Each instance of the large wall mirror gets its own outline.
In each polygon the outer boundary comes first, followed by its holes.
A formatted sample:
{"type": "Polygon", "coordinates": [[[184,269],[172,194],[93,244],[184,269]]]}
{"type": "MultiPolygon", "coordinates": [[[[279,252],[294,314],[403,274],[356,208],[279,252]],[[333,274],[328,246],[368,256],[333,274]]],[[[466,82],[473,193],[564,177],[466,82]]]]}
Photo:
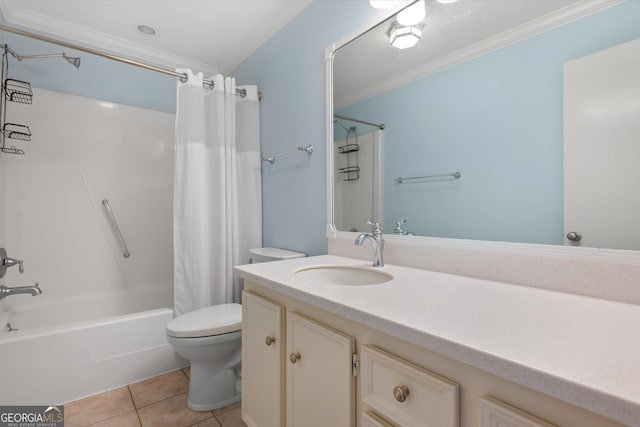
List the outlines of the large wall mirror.
{"type": "Polygon", "coordinates": [[[453,2],[426,0],[426,17],[412,28],[398,26],[396,15],[337,48],[333,57],[333,152],[333,220],[338,231],[366,231],[365,218],[381,219],[385,234],[410,235],[491,241],[640,250],[640,25],[640,1],[576,0],[460,0],[453,2]],[[411,48],[398,49],[390,42],[406,33],[405,43],[418,42],[411,48]]]}

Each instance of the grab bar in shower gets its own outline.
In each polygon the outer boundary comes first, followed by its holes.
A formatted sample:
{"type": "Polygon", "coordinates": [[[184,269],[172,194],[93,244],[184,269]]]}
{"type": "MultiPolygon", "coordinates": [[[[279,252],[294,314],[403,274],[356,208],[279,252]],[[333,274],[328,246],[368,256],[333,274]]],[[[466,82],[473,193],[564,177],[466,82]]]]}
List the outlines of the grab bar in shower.
{"type": "Polygon", "coordinates": [[[110,207],[108,199],[103,199],[102,204],[104,207],[108,217],[112,224],[115,234],[119,241],[123,251],[123,256],[127,259],[130,255],[123,236],[121,232],[113,212],[110,207]]]}

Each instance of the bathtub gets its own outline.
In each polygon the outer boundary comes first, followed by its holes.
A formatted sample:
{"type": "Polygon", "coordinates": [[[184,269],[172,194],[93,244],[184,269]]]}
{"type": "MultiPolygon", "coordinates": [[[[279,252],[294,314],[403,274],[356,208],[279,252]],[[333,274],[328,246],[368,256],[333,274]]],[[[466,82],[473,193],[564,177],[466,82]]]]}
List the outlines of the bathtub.
{"type": "Polygon", "coordinates": [[[188,362],[176,355],[165,338],[165,326],[173,317],[172,308],[156,308],[164,306],[171,307],[173,291],[168,287],[161,289],[140,289],[133,291],[119,291],[106,294],[66,299],[7,312],[1,316],[3,331],[0,335],[0,405],[29,405],[33,404],[46,405],[60,404],[119,387],[186,366],[188,362]],[[17,331],[8,332],[4,326],[8,321],[17,331]]]}

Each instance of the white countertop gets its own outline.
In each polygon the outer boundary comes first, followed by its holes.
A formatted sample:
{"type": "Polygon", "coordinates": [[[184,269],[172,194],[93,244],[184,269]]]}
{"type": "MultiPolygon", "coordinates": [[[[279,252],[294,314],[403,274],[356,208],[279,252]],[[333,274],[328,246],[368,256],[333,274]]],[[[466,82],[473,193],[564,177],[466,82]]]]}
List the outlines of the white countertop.
{"type": "Polygon", "coordinates": [[[294,274],[295,270],[313,265],[371,266],[366,261],[326,255],[290,260],[239,266],[235,269],[238,276],[263,286],[449,357],[453,359],[631,426],[640,426],[640,306],[516,285],[391,265],[380,268],[395,277],[390,282],[364,286],[338,286],[304,280],[294,274]]]}

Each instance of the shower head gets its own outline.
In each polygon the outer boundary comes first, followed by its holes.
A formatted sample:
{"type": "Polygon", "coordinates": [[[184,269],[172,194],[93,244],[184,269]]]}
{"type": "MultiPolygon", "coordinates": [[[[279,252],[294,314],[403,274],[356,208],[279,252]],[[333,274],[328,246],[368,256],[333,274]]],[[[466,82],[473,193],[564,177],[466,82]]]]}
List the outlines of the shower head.
{"type": "Polygon", "coordinates": [[[67,54],[63,52],[62,55],[62,57],[75,67],[79,70],[81,58],[79,57],[70,57],[66,55],[67,54]]]}

